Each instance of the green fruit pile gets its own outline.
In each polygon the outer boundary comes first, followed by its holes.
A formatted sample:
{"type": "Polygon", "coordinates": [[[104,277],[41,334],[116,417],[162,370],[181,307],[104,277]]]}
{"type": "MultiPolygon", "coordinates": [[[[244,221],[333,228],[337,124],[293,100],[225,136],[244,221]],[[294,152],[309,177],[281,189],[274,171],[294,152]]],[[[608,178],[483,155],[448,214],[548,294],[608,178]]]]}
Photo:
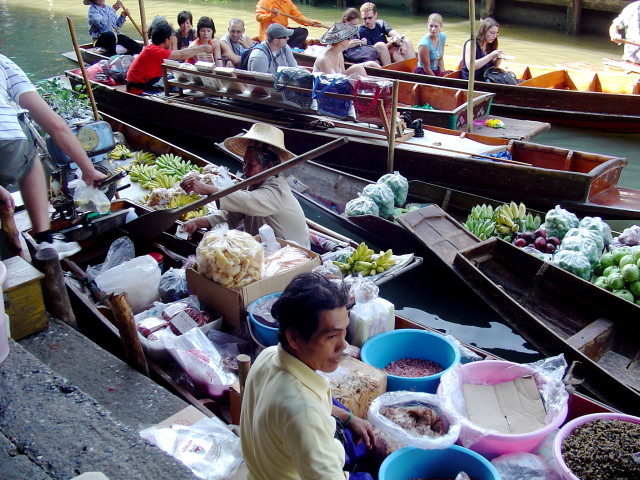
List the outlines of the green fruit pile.
{"type": "Polygon", "coordinates": [[[592,282],[596,285],[612,292],[616,295],[640,306],[640,245],[631,247],[621,247],[603,254],[596,265],[594,271],[594,276],[592,282]]]}

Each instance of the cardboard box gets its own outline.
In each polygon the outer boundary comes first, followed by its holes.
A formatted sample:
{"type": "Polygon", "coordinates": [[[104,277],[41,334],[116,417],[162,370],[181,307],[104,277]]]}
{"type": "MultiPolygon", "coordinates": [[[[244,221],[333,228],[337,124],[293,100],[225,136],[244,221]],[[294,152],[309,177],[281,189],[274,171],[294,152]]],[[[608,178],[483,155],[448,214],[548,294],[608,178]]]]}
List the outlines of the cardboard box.
{"type": "Polygon", "coordinates": [[[529,433],[546,427],[544,406],[537,386],[533,377],[529,375],[514,380],[494,385],[484,385],[462,384],[468,414],[471,421],[478,426],[494,430],[501,433],[510,434],[516,434],[529,433]]]}
{"type": "Polygon", "coordinates": [[[282,292],[289,283],[297,274],[310,271],[321,263],[321,259],[316,253],[283,240],[277,239],[281,246],[290,245],[305,251],[310,259],[304,264],[290,269],[273,276],[253,283],[239,289],[231,289],[223,286],[206,278],[194,269],[187,270],[187,285],[189,289],[207,308],[221,313],[226,324],[233,328],[238,328],[246,319],[246,307],[252,302],[268,294],[282,292]]]}
{"type": "Polygon", "coordinates": [[[387,384],[387,374],[381,370],[349,356],[342,361],[336,371],[329,373],[319,373],[329,380],[332,396],[352,411],[355,416],[366,418],[369,407],[374,399],[386,392],[387,384]]]}

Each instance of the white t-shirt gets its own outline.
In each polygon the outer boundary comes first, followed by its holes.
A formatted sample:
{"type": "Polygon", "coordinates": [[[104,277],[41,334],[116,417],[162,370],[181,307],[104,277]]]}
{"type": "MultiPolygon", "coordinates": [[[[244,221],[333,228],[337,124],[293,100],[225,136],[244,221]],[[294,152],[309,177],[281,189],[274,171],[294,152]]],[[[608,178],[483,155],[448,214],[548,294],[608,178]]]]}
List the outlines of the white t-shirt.
{"type": "Polygon", "coordinates": [[[0,53],[0,140],[9,140],[26,138],[17,118],[18,110],[12,105],[12,101],[18,104],[20,95],[26,92],[32,91],[36,91],[36,89],[23,71],[12,61],[0,53]]]}
{"type": "MultiPolygon", "coordinates": [[[[621,11],[620,15],[613,20],[613,24],[617,26],[619,30],[625,28],[625,39],[636,42],[640,42],[640,1],[636,1],[628,5],[621,11]]],[[[640,63],[640,47],[635,45],[625,44],[624,47],[624,51],[623,60],[631,61],[636,63],[640,63]]]]}

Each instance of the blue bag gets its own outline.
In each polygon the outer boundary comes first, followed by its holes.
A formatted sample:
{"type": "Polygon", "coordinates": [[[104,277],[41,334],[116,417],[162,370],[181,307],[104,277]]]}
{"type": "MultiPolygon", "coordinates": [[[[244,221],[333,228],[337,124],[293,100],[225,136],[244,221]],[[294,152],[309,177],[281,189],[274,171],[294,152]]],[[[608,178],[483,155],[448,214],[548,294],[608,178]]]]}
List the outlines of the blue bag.
{"type": "Polygon", "coordinates": [[[353,94],[351,85],[347,77],[341,74],[326,74],[322,73],[314,75],[313,93],[312,96],[317,102],[317,112],[321,115],[325,115],[337,118],[344,118],[348,116],[354,116],[353,101],[350,99],[341,99],[323,95],[328,92],[347,95],[351,96],[353,94]]]}

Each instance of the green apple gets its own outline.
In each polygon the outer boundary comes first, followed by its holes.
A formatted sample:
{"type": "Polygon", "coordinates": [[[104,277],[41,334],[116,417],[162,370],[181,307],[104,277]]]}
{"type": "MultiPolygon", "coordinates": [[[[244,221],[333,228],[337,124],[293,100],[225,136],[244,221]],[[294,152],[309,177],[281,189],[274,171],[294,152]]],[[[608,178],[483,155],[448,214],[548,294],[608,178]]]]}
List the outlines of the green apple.
{"type": "Polygon", "coordinates": [[[612,253],[615,265],[619,265],[620,260],[626,255],[629,255],[629,248],[627,247],[622,247],[615,249],[612,253]]]}
{"type": "Polygon", "coordinates": [[[610,290],[614,291],[618,290],[623,289],[625,285],[625,281],[620,273],[611,273],[607,278],[607,284],[610,290]]]}
{"type": "Polygon", "coordinates": [[[621,268],[621,274],[625,281],[628,283],[634,282],[640,279],[640,268],[633,263],[629,264],[625,265],[621,268]]]}
{"type": "Polygon", "coordinates": [[[601,263],[604,270],[608,267],[616,265],[615,264],[613,254],[609,252],[607,252],[602,255],[600,259],[600,263],[601,263]]]}
{"type": "MultiPolygon", "coordinates": [[[[602,277],[598,277],[594,284],[595,285],[606,290],[609,290],[607,279],[607,277],[601,276],[602,277]]],[[[638,282],[639,283],[640,285],[640,282],[638,282]]]]}
{"type": "Polygon", "coordinates": [[[639,297],[640,297],[640,279],[636,281],[632,282],[628,285],[628,289],[631,291],[634,296],[639,297]]]}
{"type": "Polygon", "coordinates": [[[619,260],[619,267],[621,268],[627,265],[636,263],[634,260],[632,255],[629,254],[624,256],[619,260]]]}
{"type": "Polygon", "coordinates": [[[633,255],[634,261],[634,262],[638,262],[640,259],[640,245],[636,245],[630,248],[630,254],[633,255]]]}
{"type": "Polygon", "coordinates": [[[614,294],[631,302],[634,302],[634,297],[632,293],[629,290],[625,289],[620,289],[618,290],[614,290],[614,294]]]}
{"type": "Polygon", "coordinates": [[[603,276],[609,277],[612,273],[619,273],[620,270],[619,267],[615,266],[608,266],[610,267],[606,267],[603,271],[603,276]]]}

